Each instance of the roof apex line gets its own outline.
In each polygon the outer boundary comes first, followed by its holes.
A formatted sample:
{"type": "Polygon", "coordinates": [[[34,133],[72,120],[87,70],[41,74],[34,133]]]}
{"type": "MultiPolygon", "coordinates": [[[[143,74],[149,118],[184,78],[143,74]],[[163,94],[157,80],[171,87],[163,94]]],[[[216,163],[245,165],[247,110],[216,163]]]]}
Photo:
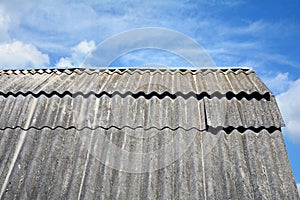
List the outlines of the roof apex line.
{"type": "Polygon", "coordinates": [[[204,73],[204,74],[209,73],[225,73],[223,74],[232,73],[236,74],[241,73],[249,74],[255,72],[251,68],[233,67],[228,68],[224,67],[210,68],[198,68],[200,69],[180,68],[175,69],[169,68],[132,68],[128,67],[120,68],[99,68],[98,69],[82,68],[57,68],[35,69],[8,69],[0,70],[0,75],[6,74],[9,75],[16,74],[14,75],[25,74],[23,75],[30,74],[42,74],[46,73],[49,74],[54,73],[59,74],[64,73],[69,75],[73,73],[81,74],[84,73],[88,74],[101,73],[106,73],[111,74],[116,73],[120,74],[127,73],[131,74],[136,73],[142,74],[147,73],[154,73],[152,74],[158,73],[162,74],[169,73],[174,74],[178,73],[183,74],[189,73],[193,74],[204,73]]]}

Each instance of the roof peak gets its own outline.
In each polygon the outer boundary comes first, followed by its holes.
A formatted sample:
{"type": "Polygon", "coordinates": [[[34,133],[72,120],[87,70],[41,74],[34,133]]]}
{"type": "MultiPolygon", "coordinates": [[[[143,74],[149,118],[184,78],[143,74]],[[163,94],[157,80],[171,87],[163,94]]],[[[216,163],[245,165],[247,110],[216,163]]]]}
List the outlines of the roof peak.
{"type": "Polygon", "coordinates": [[[37,74],[49,73],[47,74],[56,73],[65,73],[69,74],[74,73],[74,72],[79,74],[82,73],[106,72],[109,73],[121,73],[130,72],[128,73],[138,72],[142,73],[147,72],[159,72],[163,73],[167,72],[172,73],[191,73],[193,74],[201,72],[201,73],[206,72],[218,72],[227,73],[231,72],[238,73],[244,72],[242,73],[253,73],[253,70],[251,68],[243,67],[232,67],[228,68],[224,67],[210,68],[200,68],[196,69],[184,68],[178,68],[174,69],[170,68],[133,68],[129,67],[119,68],[115,67],[117,68],[97,68],[99,69],[91,68],[61,68],[27,69],[14,69],[0,70],[0,75],[3,74],[17,74],[15,75],[22,74],[37,74]]]}

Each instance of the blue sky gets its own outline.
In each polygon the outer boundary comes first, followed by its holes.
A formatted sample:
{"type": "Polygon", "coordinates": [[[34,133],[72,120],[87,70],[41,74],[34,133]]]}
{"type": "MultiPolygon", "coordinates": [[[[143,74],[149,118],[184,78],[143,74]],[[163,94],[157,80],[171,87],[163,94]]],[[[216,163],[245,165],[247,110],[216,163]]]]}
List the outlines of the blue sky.
{"type": "MultiPolygon", "coordinates": [[[[147,1],[128,1],[89,0],[85,1],[73,0],[33,1],[0,0],[0,68],[49,67],[77,66],[84,62],[85,56],[104,41],[112,36],[131,29],[147,27],[158,27],[175,30],[195,40],[205,49],[217,66],[245,66],[252,67],[268,86],[276,96],[287,126],[283,131],[289,156],[297,184],[300,183],[300,159],[298,155],[300,151],[300,64],[300,22],[300,1],[296,0],[280,1],[207,0],[199,1],[188,0],[184,1],[159,0],[147,1]]],[[[172,66],[183,66],[188,64],[184,59],[165,51],[148,49],[135,51],[122,56],[113,62],[112,65],[123,66],[139,66],[151,63],[172,66]]]]}

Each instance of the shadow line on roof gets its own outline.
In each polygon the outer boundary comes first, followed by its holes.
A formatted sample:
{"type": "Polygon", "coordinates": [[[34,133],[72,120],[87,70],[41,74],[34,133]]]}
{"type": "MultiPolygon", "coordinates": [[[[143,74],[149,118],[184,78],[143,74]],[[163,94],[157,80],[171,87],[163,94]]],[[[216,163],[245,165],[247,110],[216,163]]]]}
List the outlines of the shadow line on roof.
{"type": "Polygon", "coordinates": [[[25,128],[21,126],[10,127],[0,128],[0,131],[3,131],[8,129],[13,130],[19,129],[25,131],[27,131],[31,129],[39,130],[48,129],[53,130],[60,129],[69,130],[74,129],[78,131],[81,131],[86,129],[94,131],[94,130],[101,129],[107,130],[114,129],[121,130],[126,129],[135,130],[142,129],[146,131],[155,129],[159,131],[167,129],[173,131],[175,131],[179,129],[186,131],[196,130],[199,131],[205,131],[205,129],[201,129],[194,127],[188,128],[188,129],[181,127],[172,128],[167,126],[166,126],[162,128],[152,127],[144,128],[143,126],[139,126],[135,127],[127,126],[126,125],[122,127],[112,126],[108,127],[100,126],[90,127],[86,126],[79,128],[78,128],[74,126],[64,127],[59,125],[54,127],[46,126],[39,127],[31,126],[27,128],[25,128]]]}
{"type": "Polygon", "coordinates": [[[28,131],[32,129],[37,130],[41,130],[45,129],[54,130],[58,129],[71,130],[73,129],[77,131],[87,130],[94,131],[100,129],[107,130],[114,129],[121,130],[119,131],[126,129],[134,130],[138,130],[140,129],[145,131],[154,130],[160,131],[165,130],[169,130],[173,131],[180,130],[188,131],[195,130],[201,132],[205,131],[214,134],[212,135],[216,135],[222,131],[226,133],[226,134],[230,134],[235,131],[237,131],[240,133],[244,133],[247,131],[251,131],[255,133],[259,133],[262,131],[267,131],[268,133],[272,133],[278,131],[282,132],[280,127],[271,126],[269,127],[260,126],[262,127],[242,127],[244,126],[235,127],[231,126],[225,127],[220,126],[216,127],[207,126],[206,129],[201,129],[194,127],[188,128],[188,129],[181,127],[172,128],[166,126],[162,128],[152,127],[145,128],[142,126],[133,127],[127,126],[119,127],[115,126],[105,127],[101,126],[89,127],[86,126],[81,128],[78,128],[74,126],[66,127],[61,126],[51,127],[47,126],[37,127],[31,126],[28,128],[24,128],[20,126],[15,126],[17,127],[9,127],[1,128],[0,131],[11,130],[15,130],[19,129],[24,131],[28,131]]]}
{"type": "Polygon", "coordinates": [[[41,91],[37,93],[30,91],[24,93],[20,91],[15,93],[11,92],[6,93],[0,92],[0,96],[2,96],[6,98],[10,96],[16,97],[19,96],[28,96],[30,95],[37,98],[43,95],[49,98],[55,96],[57,96],[61,98],[65,96],[69,96],[74,97],[81,96],[87,98],[94,95],[98,98],[105,96],[111,98],[115,96],[119,96],[123,98],[128,97],[126,96],[131,96],[135,99],[142,97],[146,99],[150,99],[154,97],[161,99],[168,97],[172,99],[177,99],[175,98],[181,97],[184,99],[188,99],[193,97],[199,100],[206,98],[210,99],[215,98],[219,99],[224,98],[230,100],[234,98],[240,100],[244,98],[248,100],[254,99],[259,100],[264,99],[270,102],[270,93],[268,92],[261,94],[258,92],[247,93],[243,91],[236,94],[232,92],[227,92],[223,94],[217,91],[210,94],[206,92],[202,92],[198,94],[193,92],[186,93],[178,92],[174,94],[169,93],[171,92],[166,91],[160,94],[155,91],[151,92],[147,94],[142,91],[135,93],[128,91],[123,93],[116,91],[112,93],[109,93],[105,91],[98,93],[91,91],[87,93],[79,92],[71,93],[70,91],[66,91],[62,93],[55,91],[50,92],[52,93],[46,93],[45,91],[41,91]]]}

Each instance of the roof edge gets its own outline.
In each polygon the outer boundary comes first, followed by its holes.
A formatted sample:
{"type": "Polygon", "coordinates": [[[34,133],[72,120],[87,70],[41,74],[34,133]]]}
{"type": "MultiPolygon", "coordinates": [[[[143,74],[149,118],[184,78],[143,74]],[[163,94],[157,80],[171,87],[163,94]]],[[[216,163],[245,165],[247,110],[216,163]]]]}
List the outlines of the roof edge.
{"type": "Polygon", "coordinates": [[[228,68],[224,67],[208,68],[200,68],[196,69],[184,68],[178,68],[174,69],[170,68],[132,68],[128,67],[120,68],[101,68],[99,67],[98,69],[84,68],[58,68],[24,69],[14,69],[0,70],[0,75],[5,74],[17,74],[15,75],[22,74],[40,74],[49,73],[47,74],[56,73],[64,73],[68,74],[75,73],[81,74],[82,73],[88,73],[88,74],[96,72],[118,73],[121,74],[127,72],[131,73],[136,72],[144,73],[145,72],[158,72],[162,73],[166,72],[173,73],[179,73],[183,74],[186,73],[190,73],[195,74],[199,72],[220,72],[227,73],[231,72],[236,73],[241,73],[241,72],[249,74],[255,72],[251,69],[253,68],[241,67],[232,67],[228,68]]]}

